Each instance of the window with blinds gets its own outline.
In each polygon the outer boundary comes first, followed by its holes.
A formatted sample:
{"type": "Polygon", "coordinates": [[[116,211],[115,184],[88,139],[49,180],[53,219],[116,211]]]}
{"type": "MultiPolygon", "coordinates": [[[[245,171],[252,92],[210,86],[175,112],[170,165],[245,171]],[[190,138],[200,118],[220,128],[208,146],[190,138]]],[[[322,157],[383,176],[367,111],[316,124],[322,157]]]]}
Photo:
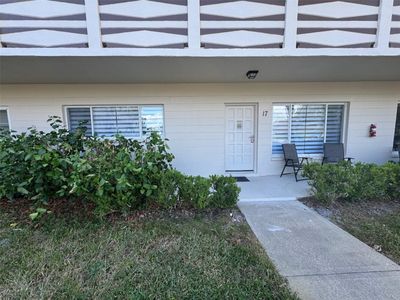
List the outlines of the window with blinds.
{"type": "Polygon", "coordinates": [[[68,118],[69,128],[70,131],[75,132],[79,126],[87,128],[86,129],[86,135],[88,136],[92,135],[91,118],[91,111],[89,107],[76,107],[72,108],[68,108],[67,111],[68,118]]]}
{"type": "Polygon", "coordinates": [[[163,119],[164,119],[162,107],[158,106],[145,106],[141,107],[141,115],[142,135],[144,136],[148,136],[151,132],[155,131],[156,132],[163,133],[164,131],[164,123],[163,119]]]}
{"type": "Polygon", "coordinates": [[[163,135],[164,129],[163,107],[154,105],[138,106],[129,105],[125,106],[101,106],[79,107],[67,107],[67,114],[69,130],[74,131],[82,124],[87,128],[87,135],[94,135],[102,137],[111,137],[119,134],[129,138],[142,138],[154,131],[163,135]]]}
{"type": "Polygon", "coordinates": [[[323,153],[323,143],[337,143],[341,142],[343,138],[344,104],[278,104],[273,106],[272,143],[272,154],[282,154],[282,144],[287,143],[294,143],[299,153],[304,154],[319,154],[323,153]]]}
{"type": "Polygon", "coordinates": [[[11,129],[9,127],[8,115],[8,111],[5,109],[0,109],[0,130],[7,130],[11,129]]]}

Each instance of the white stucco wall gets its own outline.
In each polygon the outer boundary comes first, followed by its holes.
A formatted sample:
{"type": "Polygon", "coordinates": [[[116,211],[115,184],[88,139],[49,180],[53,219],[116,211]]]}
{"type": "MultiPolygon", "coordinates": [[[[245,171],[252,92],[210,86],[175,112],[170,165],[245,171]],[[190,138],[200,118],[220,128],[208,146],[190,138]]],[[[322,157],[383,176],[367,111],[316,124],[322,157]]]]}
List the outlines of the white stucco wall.
{"type": "Polygon", "coordinates": [[[347,155],[362,161],[381,163],[391,158],[397,104],[400,99],[400,82],[366,82],[364,83],[267,83],[237,84],[207,84],[103,85],[0,85],[0,106],[8,107],[12,129],[23,132],[28,127],[34,125],[39,129],[48,129],[46,122],[49,115],[63,115],[63,105],[102,104],[163,104],[165,112],[165,131],[171,148],[176,157],[175,166],[186,173],[205,175],[215,173],[224,174],[225,116],[225,103],[256,103],[258,107],[257,117],[258,121],[257,135],[258,135],[255,175],[277,174],[281,169],[281,161],[273,160],[271,154],[272,112],[272,104],[282,102],[348,102],[347,143],[347,155]],[[377,138],[368,138],[368,128],[371,123],[377,124],[377,138]],[[269,112],[266,117],[261,116],[263,111],[269,112]]]}

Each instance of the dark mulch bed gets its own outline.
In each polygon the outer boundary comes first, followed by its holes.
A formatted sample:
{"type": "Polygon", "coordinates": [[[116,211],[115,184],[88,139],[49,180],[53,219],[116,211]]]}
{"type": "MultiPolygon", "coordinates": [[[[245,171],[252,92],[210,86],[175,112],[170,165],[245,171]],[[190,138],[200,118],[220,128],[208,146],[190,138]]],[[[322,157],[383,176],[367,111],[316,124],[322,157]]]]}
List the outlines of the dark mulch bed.
{"type": "MultiPolygon", "coordinates": [[[[137,209],[125,212],[116,211],[112,211],[107,214],[102,216],[101,219],[106,221],[132,221],[136,219],[149,218],[153,219],[174,218],[180,219],[191,218],[196,216],[209,219],[211,220],[220,217],[221,214],[226,214],[227,211],[231,211],[232,218],[244,221],[244,217],[237,208],[229,209],[208,209],[198,210],[183,206],[169,209],[165,209],[157,206],[152,206],[141,209],[137,209]]],[[[46,204],[41,206],[51,213],[43,218],[45,219],[48,217],[66,219],[72,218],[76,221],[83,221],[100,219],[100,218],[95,212],[95,205],[77,199],[71,200],[65,199],[53,199],[46,204]]],[[[5,200],[0,200],[0,210],[11,216],[19,222],[26,223],[31,223],[29,219],[29,214],[33,212],[38,205],[33,205],[31,200],[22,198],[11,201],[5,200]]]]}

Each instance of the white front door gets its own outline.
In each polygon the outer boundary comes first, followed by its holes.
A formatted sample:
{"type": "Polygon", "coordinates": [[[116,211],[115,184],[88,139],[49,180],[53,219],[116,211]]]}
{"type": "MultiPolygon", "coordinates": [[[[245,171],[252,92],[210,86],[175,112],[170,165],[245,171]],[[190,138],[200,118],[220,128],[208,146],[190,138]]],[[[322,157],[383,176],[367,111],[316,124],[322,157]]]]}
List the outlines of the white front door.
{"type": "Polygon", "coordinates": [[[254,152],[255,138],[254,119],[255,105],[228,105],[226,109],[225,159],[225,167],[226,171],[254,171],[254,152]]]}

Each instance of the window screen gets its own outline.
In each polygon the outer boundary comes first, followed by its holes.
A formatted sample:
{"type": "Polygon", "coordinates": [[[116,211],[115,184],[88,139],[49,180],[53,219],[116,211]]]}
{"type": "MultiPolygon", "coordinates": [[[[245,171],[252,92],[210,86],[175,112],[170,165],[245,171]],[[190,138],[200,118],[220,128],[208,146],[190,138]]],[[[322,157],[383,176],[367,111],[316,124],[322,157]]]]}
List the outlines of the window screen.
{"type": "Polygon", "coordinates": [[[100,136],[109,137],[117,135],[115,134],[120,134],[130,138],[135,138],[140,137],[139,122],[139,114],[138,107],[131,106],[127,107],[93,107],[93,122],[94,134],[100,136]]]}
{"type": "Polygon", "coordinates": [[[344,107],[344,105],[328,105],[327,119],[326,138],[326,143],[340,143],[342,140],[343,128],[342,130],[343,125],[344,107]]]}
{"type": "Polygon", "coordinates": [[[344,104],[302,104],[278,104],[273,106],[272,143],[272,154],[282,154],[282,149],[281,145],[285,143],[292,143],[296,144],[298,152],[304,154],[319,154],[323,152],[323,143],[337,143],[342,141],[343,137],[344,104]]]}
{"type": "Polygon", "coordinates": [[[282,147],[281,145],[285,143],[289,143],[290,114],[291,108],[290,110],[290,105],[274,105],[273,108],[273,126],[272,124],[273,129],[272,150],[272,154],[278,154],[282,153],[282,147]]]}
{"type": "Polygon", "coordinates": [[[147,136],[152,131],[159,132],[162,136],[164,128],[163,106],[148,105],[140,106],[126,105],[128,106],[103,106],[81,107],[67,107],[69,127],[70,131],[75,131],[81,122],[85,122],[88,129],[88,135],[96,135],[102,137],[111,137],[120,134],[129,138],[139,138],[147,136]]]}
{"type": "Polygon", "coordinates": [[[141,108],[142,134],[145,136],[149,135],[150,133],[154,131],[163,134],[164,130],[163,113],[163,107],[161,106],[145,106],[141,108]]]}
{"type": "Polygon", "coordinates": [[[295,143],[299,153],[311,154],[316,153],[323,153],[323,149],[325,124],[325,105],[308,105],[297,104],[292,106],[291,121],[291,143],[295,143]]]}
{"type": "Polygon", "coordinates": [[[74,108],[68,108],[67,110],[69,126],[69,129],[74,132],[80,126],[86,127],[86,135],[90,136],[92,134],[90,109],[89,107],[76,107],[74,108]]]}

